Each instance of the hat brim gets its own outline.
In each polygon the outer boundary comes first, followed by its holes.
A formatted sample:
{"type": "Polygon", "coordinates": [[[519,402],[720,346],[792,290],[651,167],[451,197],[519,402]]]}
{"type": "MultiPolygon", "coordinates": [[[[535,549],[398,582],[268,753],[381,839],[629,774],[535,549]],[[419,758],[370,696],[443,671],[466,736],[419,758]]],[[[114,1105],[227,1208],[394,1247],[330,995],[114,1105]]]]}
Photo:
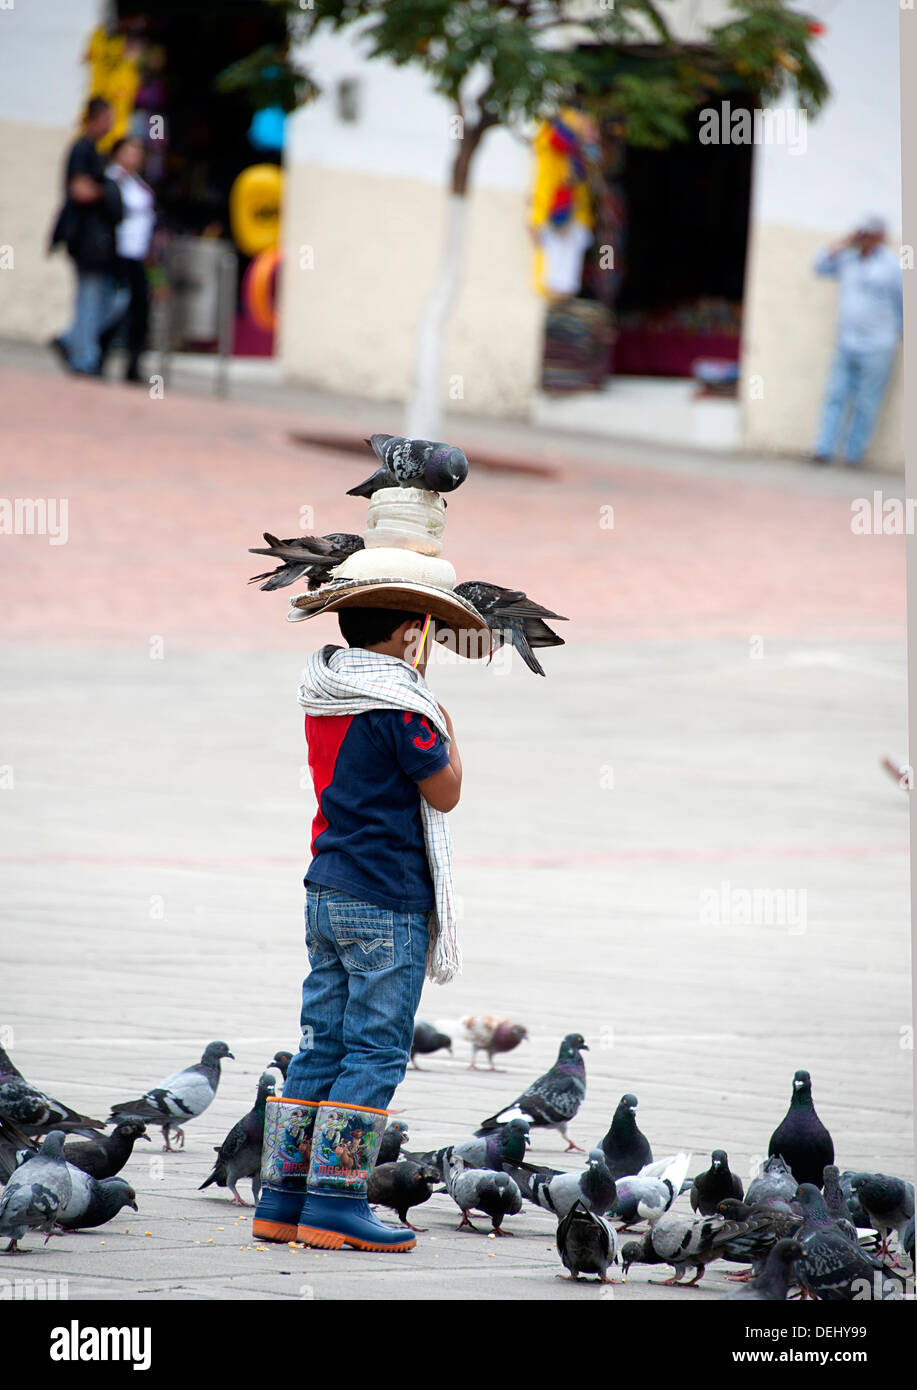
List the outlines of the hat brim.
{"type": "Polygon", "coordinates": [[[293,596],[287,621],[298,621],[350,607],[383,608],[415,613],[421,618],[428,612],[436,621],[438,632],[445,629],[454,637],[458,654],[474,659],[489,655],[491,647],[490,630],[485,620],[471,604],[456,594],[434,586],[394,579],[367,581],[336,581],[313,592],[293,596]]]}

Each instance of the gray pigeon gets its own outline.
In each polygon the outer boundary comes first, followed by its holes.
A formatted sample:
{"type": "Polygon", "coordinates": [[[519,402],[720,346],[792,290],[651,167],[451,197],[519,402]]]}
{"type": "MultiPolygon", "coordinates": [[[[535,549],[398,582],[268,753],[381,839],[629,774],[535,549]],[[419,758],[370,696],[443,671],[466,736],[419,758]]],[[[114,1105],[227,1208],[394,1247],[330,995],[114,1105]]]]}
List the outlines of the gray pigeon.
{"type": "Polygon", "coordinates": [[[781,1238],[772,1247],[761,1270],[754,1279],[729,1295],[731,1300],[754,1301],[785,1301],[790,1287],[796,1283],[795,1262],[802,1253],[802,1246],[793,1238],[781,1238]]]}
{"type": "Polygon", "coordinates": [[[478,1231],[469,1218],[469,1212],[473,1210],[481,1212],[490,1218],[493,1235],[500,1236],[510,1234],[500,1228],[506,1215],[518,1214],[522,1208],[522,1198],[518,1186],[507,1173],[465,1167],[461,1160],[453,1158],[448,1164],[444,1173],[447,1190],[463,1215],[458,1230],[467,1229],[478,1231]]]}
{"type": "Polygon", "coordinates": [[[751,1207],[736,1198],[726,1198],[717,1206],[717,1213],[738,1224],[740,1228],[724,1249],[722,1258],[742,1263],[750,1262],[750,1269],[742,1274],[725,1276],[731,1281],[742,1283],[751,1280],[761,1271],[768,1255],[780,1239],[794,1238],[802,1224],[802,1215],[778,1199],[751,1207]]]}
{"type": "Polygon", "coordinates": [[[821,1301],[871,1301],[882,1298],[887,1287],[886,1275],[895,1278],[892,1271],[847,1238],[837,1226],[830,1215],[818,1187],[809,1183],[800,1185],[797,1198],[803,1209],[804,1221],[797,1238],[803,1250],[796,1265],[799,1282],[807,1293],[821,1301]]]}
{"type": "Polygon", "coordinates": [[[68,1163],[72,1186],[71,1196],[68,1202],[62,1205],[55,1218],[55,1225],[67,1230],[89,1229],[103,1225],[114,1218],[125,1205],[137,1212],[136,1193],[126,1180],[118,1176],[109,1177],[99,1181],[68,1163]]]}
{"type": "Polygon", "coordinates": [[[768,1150],[769,1155],[781,1154],[799,1184],[810,1183],[820,1187],[825,1166],[834,1163],[834,1146],[830,1134],[819,1118],[814,1108],[811,1077],[808,1071],[801,1069],[795,1072],[789,1108],[786,1115],[771,1137],[768,1150]]]}
{"type": "Polygon", "coordinates": [[[127,1119],[158,1124],[162,1128],[165,1151],[172,1151],[168,1134],[173,1128],[183,1149],[185,1137],[182,1124],[202,1114],[213,1100],[219,1083],[221,1059],[234,1057],[225,1042],[215,1041],[207,1045],[200,1062],[167,1077],[138,1100],[114,1104],[108,1123],[115,1124],[127,1119]]]}
{"type": "Polygon", "coordinates": [[[444,1049],[452,1053],[452,1038],[425,1021],[417,1020],[415,1023],[410,1055],[411,1061],[416,1070],[420,1070],[416,1060],[416,1054],[428,1055],[444,1049]]]}
{"type": "Polygon", "coordinates": [[[581,1201],[576,1201],[558,1224],[556,1238],[557,1248],[564,1267],[569,1270],[571,1279],[575,1281],[582,1275],[596,1275],[601,1283],[616,1282],[606,1277],[609,1266],[617,1262],[617,1237],[610,1224],[581,1201]]]}
{"type": "Polygon", "coordinates": [[[47,1135],[40,1151],[18,1166],[12,1174],[0,1201],[0,1235],[11,1237],[7,1252],[15,1251],[18,1242],[29,1228],[40,1229],[49,1233],[60,1212],[66,1208],[72,1197],[71,1171],[63,1156],[65,1132],[58,1130],[47,1135]]]}
{"type": "Polygon", "coordinates": [[[751,1182],[745,1195],[745,1201],[750,1206],[773,1200],[781,1200],[789,1203],[794,1200],[798,1185],[785,1159],[778,1155],[773,1155],[764,1161],[757,1176],[751,1182]]]}
{"type": "Polygon", "coordinates": [[[646,1166],[640,1173],[616,1179],[616,1202],[608,1214],[622,1220],[622,1230],[642,1219],[653,1225],[672,1205],[681,1192],[691,1156],[685,1152],[646,1166]]]}
{"type": "Polygon", "coordinates": [[[836,1224],[853,1243],[859,1242],[856,1225],[851,1219],[846,1199],[841,1187],[839,1170],[836,1165],[826,1165],[823,1175],[823,1196],[829,1213],[836,1224]]]}
{"type": "Polygon", "coordinates": [[[897,1177],[877,1173],[873,1174],[859,1174],[853,1178],[851,1188],[866,1213],[870,1225],[878,1231],[881,1237],[879,1255],[888,1254],[888,1238],[892,1231],[897,1233],[899,1250],[903,1248],[905,1227],[915,1213],[914,1185],[897,1177]]]}
{"type": "Polygon", "coordinates": [[[0,1115],[16,1125],[29,1136],[42,1136],[56,1130],[92,1135],[93,1131],[105,1129],[104,1123],[80,1114],[60,1102],[53,1099],[27,1081],[15,1066],[4,1048],[0,1046],[0,1115]]]}
{"type": "Polygon", "coordinates": [[[268,1072],[263,1072],[259,1079],[254,1105],[250,1111],[232,1127],[221,1145],[216,1148],[217,1159],[212,1171],[197,1190],[202,1190],[214,1183],[231,1191],[233,1204],[248,1206],[237,1190],[237,1182],[243,1178],[251,1178],[254,1203],[259,1199],[261,1183],[261,1169],[266,1103],[267,1098],[274,1095],[274,1077],[268,1072]]]}
{"type": "Polygon", "coordinates": [[[323,536],[302,536],[283,540],[265,531],[262,536],[267,543],[265,548],[250,548],[250,553],[270,556],[283,561],[278,568],[252,577],[249,584],[264,580],[260,587],[262,591],[273,591],[290,585],[307,575],[309,592],[319,588],[328,577],[329,571],[356,552],[364,548],[363,536],[350,533],[333,533],[323,536]]]}
{"type": "Polygon", "coordinates": [[[366,441],[381,464],[370,477],[348,491],[347,495],[371,497],[378,489],[396,487],[416,487],[439,493],[452,492],[467,478],[469,465],[465,454],[458,448],[439,442],[416,440],[377,433],[366,441]]]}
{"type": "Polygon", "coordinates": [[[717,1247],[736,1233],[736,1224],[728,1222],[721,1216],[693,1217],[678,1213],[669,1212],[662,1215],[645,1235],[642,1242],[627,1242],[621,1252],[625,1275],[632,1263],[671,1264],[676,1272],[669,1279],[648,1281],[668,1285],[680,1283],[689,1267],[697,1271],[687,1287],[695,1286],[702,1277],[707,1265],[717,1258],[717,1247]]]}
{"type": "MultiPolygon", "coordinates": [[[[533,1127],[550,1127],[557,1130],[567,1139],[567,1124],[575,1117],[585,1096],[586,1088],[585,1068],[581,1052],[589,1049],[580,1033],[570,1033],[565,1036],[560,1045],[557,1060],[549,1072],[537,1079],[520,1097],[493,1116],[483,1121],[476,1134],[480,1137],[518,1117],[527,1119],[533,1127]]],[[[572,1150],[584,1151],[569,1138],[566,1151],[572,1150]]]]}
{"type": "Polygon", "coordinates": [[[564,645],[565,641],[551,629],[545,619],[568,621],[565,617],[531,601],[523,591],[505,588],[485,581],[465,581],[454,586],[454,592],[472,604],[486,622],[492,636],[494,646],[499,647],[508,641],[521,656],[528,668],[538,675],[545,676],[545,671],[534,654],[533,648],[564,645]]]}
{"type": "Polygon", "coordinates": [[[587,1167],[582,1172],[560,1173],[550,1169],[538,1169],[528,1164],[508,1169],[522,1194],[532,1203],[552,1212],[562,1220],[578,1203],[601,1216],[613,1209],[616,1199],[616,1185],[607,1166],[601,1149],[590,1150],[587,1167]]]}

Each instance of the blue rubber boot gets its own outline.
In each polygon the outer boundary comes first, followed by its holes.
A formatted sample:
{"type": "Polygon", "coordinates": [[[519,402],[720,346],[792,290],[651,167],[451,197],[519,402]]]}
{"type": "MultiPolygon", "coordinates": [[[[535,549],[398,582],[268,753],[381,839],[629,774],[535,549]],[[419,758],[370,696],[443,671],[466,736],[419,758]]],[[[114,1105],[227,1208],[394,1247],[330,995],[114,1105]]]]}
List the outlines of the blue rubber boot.
{"type": "Polygon", "coordinates": [[[345,1245],[362,1250],[386,1252],[408,1251],[415,1247],[416,1239],[411,1229],[388,1225],[377,1218],[366,1201],[367,1181],[377,1156],[388,1113],[384,1110],[326,1102],[318,1107],[314,1129],[306,1199],[300,1212],[296,1240],[309,1246],[336,1250],[345,1245]]]}
{"type": "Polygon", "coordinates": [[[253,1236],[258,1239],[284,1243],[296,1241],[298,1220],[306,1192],[310,1161],[312,1136],[317,1104],[286,1097],[269,1097],[266,1103],[262,1158],[262,1186],[253,1221],[253,1236]]]}

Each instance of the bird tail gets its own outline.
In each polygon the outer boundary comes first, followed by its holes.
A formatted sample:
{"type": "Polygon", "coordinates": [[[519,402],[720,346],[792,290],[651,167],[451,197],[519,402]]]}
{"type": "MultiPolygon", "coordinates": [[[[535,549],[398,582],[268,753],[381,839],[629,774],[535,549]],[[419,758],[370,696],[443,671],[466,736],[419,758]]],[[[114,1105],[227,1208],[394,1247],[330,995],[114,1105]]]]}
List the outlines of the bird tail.
{"type": "Polygon", "coordinates": [[[529,669],[537,675],[544,676],[545,672],[535,655],[529,643],[525,628],[525,621],[518,620],[507,620],[505,625],[510,635],[511,644],[518,652],[529,669]]]}
{"type": "Polygon", "coordinates": [[[198,1190],[202,1190],[210,1185],[214,1183],[221,1186],[225,1186],[225,1171],[218,1163],[210,1174],[200,1186],[198,1190]]]}

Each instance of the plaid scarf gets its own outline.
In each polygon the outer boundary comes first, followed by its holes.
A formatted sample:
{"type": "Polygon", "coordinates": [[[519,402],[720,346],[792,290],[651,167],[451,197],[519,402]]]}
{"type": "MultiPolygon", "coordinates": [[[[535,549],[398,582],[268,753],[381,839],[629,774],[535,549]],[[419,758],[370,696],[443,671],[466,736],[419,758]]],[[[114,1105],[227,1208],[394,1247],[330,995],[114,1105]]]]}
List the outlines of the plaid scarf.
{"type": "MultiPolygon", "coordinates": [[[[312,654],[298,691],[298,703],[312,716],[351,716],[377,709],[407,710],[425,716],[447,746],[450,741],[441,709],[421,674],[401,659],[361,648],[345,648],[329,645],[312,654]]],[[[457,942],[452,869],[452,838],[446,815],[434,808],[418,793],[427,857],[434,888],[435,905],[428,920],[430,939],[426,968],[427,979],[440,984],[449,983],[461,970],[461,953],[457,942]]]]}

